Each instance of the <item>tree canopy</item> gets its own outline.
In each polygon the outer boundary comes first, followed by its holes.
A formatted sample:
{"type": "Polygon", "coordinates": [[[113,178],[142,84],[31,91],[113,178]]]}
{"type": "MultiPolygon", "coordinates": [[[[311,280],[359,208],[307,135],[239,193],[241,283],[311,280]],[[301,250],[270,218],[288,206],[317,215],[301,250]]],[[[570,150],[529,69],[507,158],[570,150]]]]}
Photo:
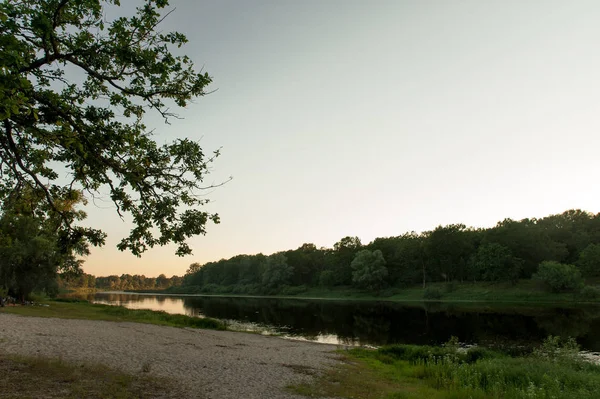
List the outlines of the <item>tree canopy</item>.
{"type": "Polygon", "coordinates": [[[600,268],[600,215],[576,210],[569,211],[539,219],[505,220],[492,227],[477,229],[458,224],[437,227],[433,230],[420,233],[410,232],[397,236],[376,238],[368,244],[362,244],[358,237],[344,237],[331,248],[318,248],[313,244],[304,244],[300,247],[266,257],[262,254],[252,255],[239,255],[232,258],[204,264],[192,264],[183,280],[182,292],[269,294],[275,293],[292,294],[313,287],[354,286],[359,289],[381,293],[419,284],[425,287],[431,282],[484,281],[490,283],[514,283],[519,279],[529,279],[535,274],[536,278],[546,283],[557,280],[559,285],[568,280],[569,289],[576,290],[579,282],[579,266],[584,277],[596,277],[600,268]]]}
{"type": "Polygon", "coordinates": [[[60,222],[57,231],[63,244],[70,245],[84,239],[95,245],[103,245],[105,238],[103,231],[78,224],[73,209],[66,209],[59,204],[79,192],[89,198],[108,197],[120,216],[132,218],[133,226],[128,236],[119,241],[118,248],[139,255],[152,246],[176,243],[178,256],[192,252],[186,241],[191,236],[205,234],[207,223],[220,221],[218,215],[202,210],[208,200],[200,194],[208,187],[202,182],[219,151],[206,154],[196,141],[181,137],[165,144],[158,144],[143,121],[147,112],[156,112],[168,123],[177,116],[171,108],[185,106],[193,99],[204,95],[212,77],[197,68],[188,56],[172,53],[187,42],[186,36],[177,32],[163,32],[157,28],[168,12],[168,0],[142,0],[132,16],[106,20],[105,6],[119,7],[119,0],[1,0],[0,5],[0,201],[4,204],[25,188],[39,193],[46,206],[38,208],[60,222]]]}

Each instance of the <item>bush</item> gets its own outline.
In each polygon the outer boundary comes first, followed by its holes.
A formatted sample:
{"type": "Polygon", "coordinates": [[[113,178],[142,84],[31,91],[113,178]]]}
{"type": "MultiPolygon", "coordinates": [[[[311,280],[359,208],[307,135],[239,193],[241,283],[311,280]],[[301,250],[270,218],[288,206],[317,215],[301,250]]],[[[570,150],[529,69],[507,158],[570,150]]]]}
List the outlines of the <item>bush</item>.
{"type": "Polygon", "coordinates": [[[600,244],[589,244],[586,248],[582,250],[576,263],[582,273],[586,277],[600,277],[600,244]]]}
{"type": "Polygon", "coordinates": [[[401,289],[397,288],[389,288],[384,290],[379,293],[379,296],[384,297],[390,297],[401,293],[402,291],[401,289]]]}
{"type": "Polygon", "coordinates": [[[89,301],[84,299],[76,298],[56,298],[52,300],[56,302],[69,303],[89,303],[89,301]]]}
{"type": "Polygon", "coordinates": [[[456,352],[449,348],[438,346],[429,346],[405,345],[399,344],[395,345],[385,346],[379,349],[379,353],[401,360],[404,360],[414,364],[421,362],[435,361],[441,359],[450,354],[454,354],[456,352]]]}
{"type": "Polygon", "coordinates": [[[281,294],[283,295],[290,296],[297,295],[303,293],[307,291],[307,287],[305,285],[301,285],[299,286],[284,286],[281,290],[281,294]]]}
{"type": "Polygon", "coordinates": [[[600,289],[596,287],[592,286],[587,286],[583,287],[580,293],[581,298],[585,300],[596,300],[600,298],[600,289]]]}
{"type": "Polygon", "coordinates": [[[202,286],[201,291],[203,293],[216,293],[220,287],[216,284],[210,283],[211,284],[206,284],[202,286]]]}
{"type": "MultiPolygon", "coordinates": [[[[363,356],[375,358],[387,367],[383,369],[400,378],[407,376],[420,379],[433,388],[443,392],[445,398],[555,398],[588,399],[597,398],[600,385],[600,366],[581,361],[577,355],[578,348],[573,339],[562,341],[555,337],[549,337],[532,356],[511,357],[482,348],[473,348],[465,352],[459,350],[455,352],[456,340],[443,347],[401,345],[385,346],[374,352],[363,353],[363,356]],[[397,360],[409,361],[409,365],[397,363],[397,360]]],[[[389,396],[394,398],[403,396],[389,396]]]]}
{"type": "Polygon", "coordinates": [[[440,289],[436,287],[428,287],[424,290],[423,297],[424,299],[431,300],[437,300],[441,299],[442,295],[442,293],[440,289]]]}
{"type": "Polygon", "coordinates": [[[455,290],[455,286],[454,282],[450,281],[446,283],[444,287],[446,293],[450,293],[454,291],[455,290]]]}
{"type": "Polygon", "coordinates": [[[330,287],[334,285],[335,283],[335,277],[333,271],[329,270],[325,270],[320,273],[319,278],[319,285],[321,286],[330,287]]]}
{"type": "Polygon", "coordinates": [[[404,345],[400,344],[385,346],[378,350],[379,354],[395,359],[408,361],[412,364],[423,363],[436,362],[451,358],[456,362],[471,364],[484,359],[497,359],[505,356],[488,349],[478,347],[463,351],[458,351],[458,342],[449,341],[445,346],[430,346],[404,345]]]}
{"type": "Polygon", "coordinates": [[[554,360],[560,360],[570,362],[576,362],[581,360],[578,355],[580,350],[580,348],[575,339],[571,338],[564,340],[557,336],[553,336],[549,335],[539,347],[534,349],[533,356],[538,358],[554,360]]]}
{"type": "Polygon", "coordinates": [[[480,360],[485,359],[489,359],[498,358],[502,356],[498,353],[488,349],[479,347],[475,347],[469,349],[465,354],[465,362],[471,364],[469,363],[474,363],[480,360]]]}
{"type": "Polygon", "coordinates": [[[539,264],[538,273],[534,274],[532,278],[543,283],[553,292],[563,292],[579,290],[583,286],[581,274],[576,266],[568,264],[563,264],[553,261],[546,261],[539,264]]]}

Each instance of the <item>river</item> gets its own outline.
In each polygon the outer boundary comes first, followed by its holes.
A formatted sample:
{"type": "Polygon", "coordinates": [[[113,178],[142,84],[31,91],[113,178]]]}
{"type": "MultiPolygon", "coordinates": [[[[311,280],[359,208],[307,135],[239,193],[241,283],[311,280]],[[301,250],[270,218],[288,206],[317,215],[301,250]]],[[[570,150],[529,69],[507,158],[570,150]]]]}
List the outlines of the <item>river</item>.
{"type": "Polygon", "coordinates": [[[530,347],[539,343],[549,335],[575,337],[584,350],[600,351],[600,306],[559,307],[544,305],[525,306],[521,305],[472,303],[456,304],[436,303],[403,303],[380,301],[320,300],[196,296],[178,296],[113,292],[100,292],[86,297],[93,302],[114,305],[121,305],[129,308],[158,310],[197,317],[211,317],[225,321],[233,329],[280,335],[288,338],[347,345],[366,345],[377,346],[396,343],[441,345],[454,335],[463,343],[490,346],[530,347]]]}

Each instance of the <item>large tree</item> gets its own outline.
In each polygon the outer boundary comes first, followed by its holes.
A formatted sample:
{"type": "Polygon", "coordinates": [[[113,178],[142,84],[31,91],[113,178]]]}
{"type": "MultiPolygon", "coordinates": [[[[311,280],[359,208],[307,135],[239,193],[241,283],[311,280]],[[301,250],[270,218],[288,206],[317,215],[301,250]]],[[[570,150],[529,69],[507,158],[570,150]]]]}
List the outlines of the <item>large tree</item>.
{"type": "MultiPolygon", "coordinates": [[[[7,290],[24,299],[34,290],[45,291],[49,293],[55,293],[57,276],[60,271],[65,276],[72,276],[80,273],[82,261],[77,257],[89,254],[87,241],[82,236],[76,241],[74,236],[67,239],[59,227],[63,221],[55,213],[50,218],[45,210],[47,204],[39,199],[44,195],[38,191],[24,189],[4,201],[0,219],[0,290],[7,290]]],[[[70,199],[56,199],[55,204],[67,215],[81,219],[85,217],[84,213],[72,210],[82,199],[79,193],[73,192],[70,199]]]]}
{"type": "Polygon", "coordinates": [[[388,274],[388,271],[385,265],[386,263],[381,250],[370,251],[366,249],[358,252],[351,263],[351,266],[353,270],[352,277],[353,284],[360,288],[365,288],[369,290],[379,290],[385,285],[388,274]]]}
{"type": "Polygon", "coordinates": [[[152,138],[152,131],[143,123],[147,111],[157,112],[167,123],[176,116],[170,108],[186,106],[192,99],[205,94],[205,89],[211,81],[209,75],[198,70],[188,56],[172,54],[172,49],[184,45],[187,40],[182,33],[160,31],[157,27],[168,12],[168,0],[141,0],[133,16],[106,20],[105,6],[119,7],[119,0],[0,0],[0,201],[4,202],[16,192],[26,187],[42,192],[49,212],[60,216],[63,238],[77,241],[83,236],[96,245],[103,244],[105,235],[101,231],[80,226],[57,202],[79,189],[88,197],[107,196],[114,204],[119,215],[132,218],[133,226],[129,235],[120,241],[118,248],[139,255],[152,246],[176,243],[179,256],[190,253],[187,238],[204,233],[208,221],[218,222],[218,216],[202,209],[208,200],[200,195],[205,187],[202,182],[218,151],[207,155],[197,142],[184,138],[160,145],[152,138]]]}

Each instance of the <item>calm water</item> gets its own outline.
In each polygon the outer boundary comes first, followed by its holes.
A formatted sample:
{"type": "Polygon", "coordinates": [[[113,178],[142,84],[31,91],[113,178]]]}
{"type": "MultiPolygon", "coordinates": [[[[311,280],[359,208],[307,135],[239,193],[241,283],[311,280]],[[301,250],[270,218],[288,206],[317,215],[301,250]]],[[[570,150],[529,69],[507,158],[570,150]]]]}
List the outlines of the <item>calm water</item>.
{"type": "Polygon", "coordinates": [[[548,335],[575,336],[584,349],[600,352],[600,307],[594,306],[571,308],[559,308],[544,306],[492,306],[484,304],[457,305],[424,303],[406,304],[370,301],[290,300],[255,298],[236,298],[189,296],[188,297],[121,293],[98,293],[87,298],[95,302],[114,305],[122,305],[129,308],[158,310],[198,317],[209,317],[225,320],[235,329],[259,331],[266,333],[278,333],[290,338],[340,344],[363,345],[379,345],[395,343],[426,344],[439,344],[445,342],[453,335],[458,337],[461,342],[484,345],[535,345],[548,335]]]}

